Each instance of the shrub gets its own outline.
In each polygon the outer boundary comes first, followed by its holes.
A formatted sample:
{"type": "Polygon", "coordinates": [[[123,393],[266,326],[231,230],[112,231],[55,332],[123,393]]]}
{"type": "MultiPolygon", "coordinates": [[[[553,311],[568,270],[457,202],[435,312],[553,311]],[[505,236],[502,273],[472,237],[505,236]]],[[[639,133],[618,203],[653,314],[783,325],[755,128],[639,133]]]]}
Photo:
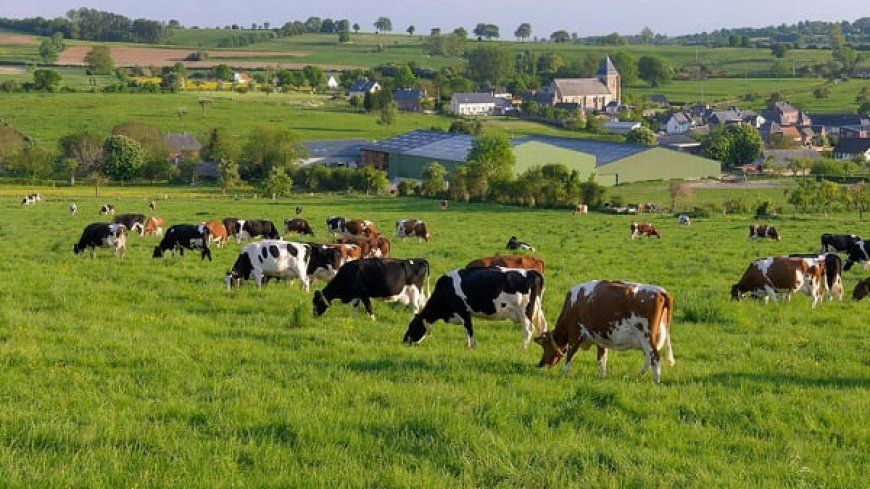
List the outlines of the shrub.
{"type": "Polygon", "coordinates": [[[723,208],[724,212],[731,214],[745,213],[749,211],[749,206],[745,198],[741,196],[742,197],[732,197],[727,200],[723,203],[723,208]]]}

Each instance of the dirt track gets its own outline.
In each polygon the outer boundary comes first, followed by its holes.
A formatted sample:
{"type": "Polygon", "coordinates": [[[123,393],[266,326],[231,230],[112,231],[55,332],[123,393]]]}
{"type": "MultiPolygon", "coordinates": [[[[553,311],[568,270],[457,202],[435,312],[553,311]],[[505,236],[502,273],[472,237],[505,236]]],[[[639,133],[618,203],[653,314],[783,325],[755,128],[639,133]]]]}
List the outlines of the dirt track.
{"type": "Polygon", "coordinates": [[[33,45],[38,43],[33,37],[25,35],[13,34],[0,34],[0,45],[33,45]]]}

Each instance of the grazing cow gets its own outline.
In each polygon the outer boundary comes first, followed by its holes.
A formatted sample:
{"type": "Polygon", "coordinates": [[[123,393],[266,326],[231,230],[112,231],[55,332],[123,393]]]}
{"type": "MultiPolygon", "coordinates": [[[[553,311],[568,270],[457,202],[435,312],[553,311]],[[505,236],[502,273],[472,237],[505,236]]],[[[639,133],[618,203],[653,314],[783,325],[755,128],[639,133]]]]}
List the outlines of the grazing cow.
{"type": "Polygon", "coordinates": [[[821,241],[822,247],[820,253],[838,253],[843,252],[848,253],[852,246],[862,239],[854,234],[850,235],[835,235],[826,233],[821,236],[821,241]]]}
{"type": "Polygon", "coordinates": [[[344,262],[341,251],[332,245],[312,243],[306,243],[310,251],[310,258],[308,262],[307,272],[311,286],[319,279],[326,281],[332,280],[338,272],[344,262]]]}
{"type": "Polygon", "coordinates": [[[506,245],[507,250],[516,250],[536,252],[535,248],[527,243],[518,240],[515,236],[511,236],[506,245]]]}
{"type": "Polygon", "coordinates": [[[841,258],[835,253],[824,253],[822,254],[790,254],[789,257],[794,258],[804,258],[823,262],[825,279],[822,283],[822,288],[825,294],[832,300],[835,298],[842,302],[844,291],[842,280],[843,264],[841,258]]]}
{"type": "Polygon", "coordinates": [[[759,224],[749,224],[749,239],[768,238],[779,241],[781,238],[777,231],[775,227],[767,225],[759,224]]]}
{"type": "Polygon", "coordinates": [[[314,236],[314,233],[307,220],[300,218],[296,218],[292,219],[284,219],[284,229],[285,233],[296,233],[304,235],[309,235],[314,236]]]}
{"type": "Polygon", "coordinates": [[[588,213],[588,206],[585,204],[579,204],[574,206],[572,210],[572,216],[577,216],[575,215],[580,214],[584,215],[588,213]]]}
{"type": "Polygon", "coordinates": [[[648,223],[632,223],[630,226],[631,234],[631,238],[633,239],[640,236],[645,236],[650,237],[654,236],[660,239],[661,237],[653,225],[648,223]]]}
{"type": "Polygon", "coordinates": [[[472,348],[476,347],[471,316],[489,319],[508,319],[522,326],[524,333],[523,348],[527,348],[535,330],[539,334],[546,331],[547,327],[542,308],[543,276],[534,270],[495,268],[465,268],[451,271],[439,278],[431,296],[422,310],[414,316],[404,336],[405,344],[419,343],[425,339],[434,323],[440,320],[451,323],[464,325],[467,337],[467,347],[472,348]]]}
{"type": "Polygon", "coordinates": [[[380,237],[374,238],[356,238],[352,237],[340,238],[336,240],[337,243],[346,244],[350,244],[358,246],[361,250],[362,258],[384,258],[389,257],[391,249],[391,243],[386,238],[380,237]]]}
{"type": "Polygon", "coordinates": [[[143,233],[146,236],[163,236],[163,228],[164,222],[162,218],[158,216],[151,216],[146,220],[143,233]]]}
{"type": "Polygon", "coordinates": [[[71,203],[68,207],[70,214],[70,215],[75,216],[75,215],[77,212],[77,206],[75,203],[71,203]]]}
{"type": "Polygon", "coordinates": [[[153,254],[153,258],[161,258],[166,251],[170,251],[174,254],[177,249],[182,257],[185,248],[190,250],[201,249],[201,261],[207,257],[212,262],[212,255],[208,245],[210,234],[208,228],[204,225],[179,224],[170,227],[161,241],[159,245],[155,247],[153,254]]]}
{"type": "Polygon", "coordinates": [[[30,194],[24,197],[21,202],[22,205],[34,205],[42,201],[42,196],[38,193],[33,193],[35,194],[30,194]]]}
{"type": "Polygon", "coordinates": [[[140,237],[144,235],[144,225],[146,220],[146,216],[142,214],[122,214],[114,217],[112,221],[114,223],[123,224],[129,231],[138,233],[140,237]]]}
{"type": "Polygon", "coordinates": [[[227,231],[228,235],[234,236],[237,242],[257,237],[261,237],[269,239],[281,239],[277,229],[272,221],[255,219],[253,220],[243,220],[232,218],[227,218],[222,221],[227,231]]]}
{"type": "Polygon", "coordinates": [[[331,216],[326,219],[327,228],[327,232],[332,233],[335,238],[340,234],[345,234],[345,224],[347,220],[346,218],[337,216],[331,216]]]}
{"type": "Polygon", "coordinates": [[[861,240],[852,245],[849,249],[847,259],[843,269],[846,271],[850,270],[854,263],[859,262],[866,268],[870,260],[870,242],[861,240]]]}
{"type": "Polygon", "coordinates": [[[418,242],[425,240],[426,242],[430,242],[431,236],[425,222],[417,219],[401,219],[396,221],[396,237],[400,238],[403,240],[408,237],[417,237],[418,242]]]}
{"type": "Polygon", "coordinates": [[[151,211],[156,212],[156,202],[152,200],[151,199],[148,203],[148,206],[151,211]]]}
{"type": "Polygon", "coordinates": [[[543,346],[543,354],[538,367],[555,366],[565,356],[563,373],[567,374],[574,356],[580,349],[589,349],[593,343],[597,346],[599,375],[605,377],[608,350],[642,349],[644,353],[644,364],[638,375],[644,374],[651,366],[653,380],[656,384],[660,383],[661,360],[659,351],[667,346],[667,359],[670,365],[675,364],[671,343],[671,320],[673,309],[673,296],[664,289],[658,286],[615,281],[592,281],[575,286],[567,294],[554,330],[535,338],[535,342],[543,346]]]}
{"type": "Polygon", "coordinates": [[[228,242],[229,236],[225,227],[221,221],[211,220],[200,224],[208,228],[209,232],[209,242],[215,242],[217,247],[221,248],[228,242]]]}
{"type": "Polygon", "coordinates": [[[95,257],[95,248],[102,247],[110,248],[114,254],[120,252],[121,259],[125,256],[126,250],[126,239],[127,229],[124,225],[115,223],[110,224],[106,223],[92,223],[85,227],[78,243],[74,244],[73,248],[74,254],[79,255],[87,248],[92,258],[95,257]]]}
{"type": "Polygon", "coordinates": [[[852,296],[853,300],[858,301],[862,300],[865,296],[870,295],[870,278],[866,278],[857,284],[853,292],[852,296]]]}
{"type": "Polygon", "coordinates": [[[295,209],[295,213],[298,217],[299,216],[301,215],[303,211],[301,207],[300,206],[296,206],[295,209]]]}
{"type": "Polygon", "coordinates": [[[103,205],[102,205],[99,211],[100,216],[101,215],[115,215],[115,206],[111,204],[105,204],[103,205]]]}
{"type": "Polygon", "coordinates": [[[439,206],[441,210],[447,210],[448,208],[448,200],[442,200],[439,202],[439,206]]]}
{"type": "Polygon", "coordinates": [[[355,244],[338,243],[324,244],[335,249],[339,252],[341,260],[342,267],[345,263],[363,258],[361,247],[355,244]]]}
{"type": "Polygon", "coordinates": [[[228,289],[239,286],[242,280],[253,279],[257,288],[261,288],[264,278],[293,279],[298,278],[302,289],[307,291],[309,287],[307,271],[310,254],[310,248],[303,244],[278,240],[267,239],[245,245],[235,262],[231,271],[227,272],[225,279],[228,289]]]}
{"type": "Polygon", "coordinates": [[[678,223],[683,226],[689,226],[691,225],[691,221],[689,216],[685,214],[680,214],[678,217],[678,223]]]}
{"type": "Polygon", "coordinates": [[[314,317],[318,317],[325,313],[333,299],[339,299],[344,303],[354,302],[356,309],[361,301],[371,318],[375,319],[372,309],[371,298],[381,298],[388,302],[398,302],[404,305],[410,305],[416,313],[421,309],[426,299],[422,285],[427,281],[429,273],[429,263],[424,259],[411,259],[403,260],[374,258],[357,260],[344,264],[330,283],[320,291],[316,291],[313,298],[314,317]]]}
{"type": "Polygon", "coordinates": [[[532,256],[516,255],[505,255],[501,256],[494,256],[481,258],[471,261],[464,268],[484,268],[498,266],[496,267],[527,269],[534,270],[542,274],[544,273],[544,261],[540,258],[532,256]]]}
{"type": "Polygon", "coordinates": [[[764,297],[766,303],[770,299],[777,302],[777,292],[784,292],[787,302],[793,293],[803,291],[813,298],[812,307],[814,308],[821,302],[822,296],[821,290],[825,265],[825,261],[817,258],[779,257],[758,259],[752,262],[744,273],[739,282],[733,285],[731,289],[732,300],[740,300],[741,296],[747,293],[751,293],[756,297],[764,297]]]}
{"type": "Polygon", "coordinates": [[[345,234],[355,237],[377,238],[380,234],[376,227],[371,221],[360,219],[351,219],[345,221],[345,234]]]}

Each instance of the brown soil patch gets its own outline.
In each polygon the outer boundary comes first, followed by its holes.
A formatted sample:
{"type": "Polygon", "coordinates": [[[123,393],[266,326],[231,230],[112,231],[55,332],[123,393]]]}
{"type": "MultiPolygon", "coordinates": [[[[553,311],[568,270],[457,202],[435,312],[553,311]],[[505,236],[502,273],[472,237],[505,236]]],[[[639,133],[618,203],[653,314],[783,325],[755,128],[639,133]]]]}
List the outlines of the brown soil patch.
{"type": "Polygon", "coordinates": [[[0,66],[0,74],[26,74],[27,70],[25,66],[0,66]]]}
{"type": "MultiPolygon", "coordinates": [[[[238,68],[253,68],[279,64],[277,61],[273,62],[258,61],[254,62],[227,62],[224,58],[248,58],[255,57],[268,58],[291,57],[305,57],[309,53],[288,51],[274,52],[248,51],[206,51],[211,59],[196,62],[184,61],[185,57],[195,51],[190,49],[179,49],[136,47],[111,47],[110,51],[116,66],[130,67],[135,66],[171,66],[178,62],[183,62],[189,68],[202,68],[215,66],[222,63],[226,63],[238,68]]],[[[69,46],[60,54],[56,64],[71,66],[85,66],[84,58],[91,49],[91,46],[69,46]]]]}
{"type": "Polygon", "coordinates": [[[31,36],[15,34],[0,34],[0,45],[32,45],[37,44],[36,40],[31,36]]]}

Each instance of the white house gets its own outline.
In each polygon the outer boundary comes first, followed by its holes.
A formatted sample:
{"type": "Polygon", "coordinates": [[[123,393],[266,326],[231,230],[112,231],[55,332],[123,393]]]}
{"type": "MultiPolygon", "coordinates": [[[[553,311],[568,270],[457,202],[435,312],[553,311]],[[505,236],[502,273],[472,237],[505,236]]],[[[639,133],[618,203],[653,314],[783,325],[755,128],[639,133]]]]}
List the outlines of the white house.
{"type": "Polygon", "coordinates": [[[251,78],[248,74],[240,72],[233,72],[233,83],[242,85],[250,83],[251,78]]]}
{"type": "Polygon", "coordinates": [[[450,107],[450,113],[459,116],[471,116],[486,115],[494,113],[496,106],[496,98],[490,93],[454,93],[451,100],[450,107]]]}
{"type": "Polygon", "coordinates": [[[368,94],[373,94],[381,90],[380,84],[376,81],[365,78],[361,78],[354,83],[349,90],[348,95],[350,97],[357,97],[364,98],[368,94]]]}
{"type": "Polygon", "coordinates": [[[338,81],[335,77],[336,76],[329,76],[328,80],[327,81],[327,87],[332,90],[334,90],[338,89],[340,85],[338,81]]]}
{"type": "Polygon", "coordinates": [[[609,133],[622,135],[626,135],[633,130],[641,127],[641,123],[634,121],[606,121],[605,124],[605,128],[609,133]]]}
{"type": "Polygon", "coordinates": [[[674,112],[668,120],[665,127],[666,133],[669,135],[682,134],[686,133],[694,126],[694,122],[687,114],[680,112],[674,112]]]}

